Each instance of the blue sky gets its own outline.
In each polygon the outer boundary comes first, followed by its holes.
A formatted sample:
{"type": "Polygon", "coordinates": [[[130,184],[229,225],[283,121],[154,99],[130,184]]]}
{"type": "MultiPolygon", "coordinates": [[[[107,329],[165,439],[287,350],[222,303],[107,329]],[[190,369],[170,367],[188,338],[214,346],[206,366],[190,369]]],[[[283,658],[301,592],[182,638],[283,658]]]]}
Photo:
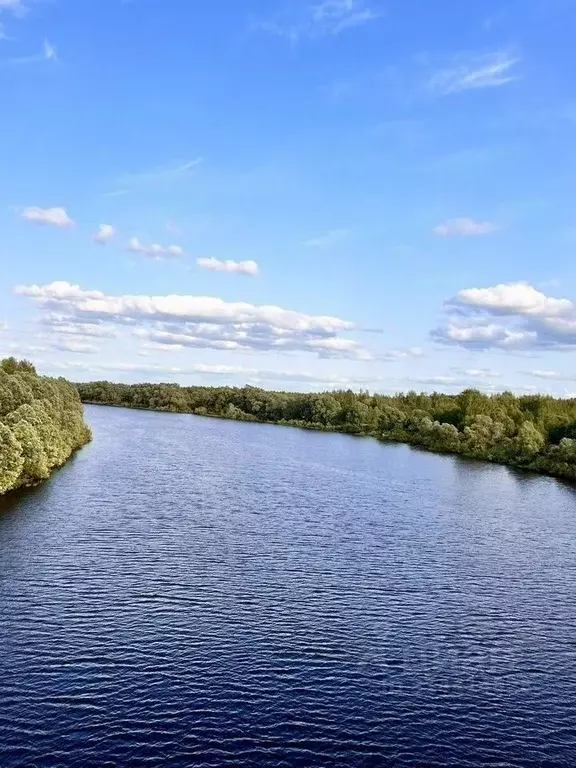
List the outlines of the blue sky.
{"type": "Polygon", "coordinates": [[[436,0],[213,0],[0,0],[0,172],[0,353],[30,357],[43,372],[78,379],[171,380],[186,384],[258,384],[269,387],[310,390],[346,385],[384,392],[409,389],[456,391],[466,386],[571,394],[576,392],[576,268],[576,185],[575,0],[436,0]]]}

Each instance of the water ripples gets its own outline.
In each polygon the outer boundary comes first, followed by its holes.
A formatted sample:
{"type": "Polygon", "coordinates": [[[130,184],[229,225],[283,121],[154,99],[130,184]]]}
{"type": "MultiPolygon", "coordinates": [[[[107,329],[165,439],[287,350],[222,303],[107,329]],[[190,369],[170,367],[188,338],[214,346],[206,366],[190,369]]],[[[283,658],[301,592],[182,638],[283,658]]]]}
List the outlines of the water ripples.
{"type": "Polygon", "coordinates": [[[175,415],[89,408],[96,440],[43,487],[0,501],[0,766],[126,768],[134,766],[296,766],[432,768],[445,767],[569,768],[576,764],[576,508],[573,488],[553,480],[520,475],[504,468],[441,457],[349,437],[175,415]]]}

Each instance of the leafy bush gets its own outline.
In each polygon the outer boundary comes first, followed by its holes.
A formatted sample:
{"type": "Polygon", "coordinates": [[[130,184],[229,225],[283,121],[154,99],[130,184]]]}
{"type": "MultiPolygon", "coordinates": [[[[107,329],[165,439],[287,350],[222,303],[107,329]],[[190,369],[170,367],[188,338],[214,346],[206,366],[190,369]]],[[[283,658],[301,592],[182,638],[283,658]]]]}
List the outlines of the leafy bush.
{"type": "Polygon", "coordinates": [[[14,357],[0,361],[0,494],[21,487],[35,484],[47,478],[53,469],[65,463],[72,453],[91,439],[91,433],[84,420],[82,406],[77,390],[63,379],[52,379],[38,376],[32,364],[26,361],[17,361],[14,357]]]}

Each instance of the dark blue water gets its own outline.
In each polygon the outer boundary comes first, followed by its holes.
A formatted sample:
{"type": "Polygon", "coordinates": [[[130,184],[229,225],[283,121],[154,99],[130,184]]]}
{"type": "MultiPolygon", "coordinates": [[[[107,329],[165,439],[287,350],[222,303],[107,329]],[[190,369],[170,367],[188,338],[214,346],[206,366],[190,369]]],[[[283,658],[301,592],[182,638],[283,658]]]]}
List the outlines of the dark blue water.
{"type": "Polygon", "coordinates": [[[0,764],[2,768],[144,766],[405,766],[411,768],[465,766],[576,766],[576,507],[574,489],[550,479],[518,475],[504,468],[441,457],[351,437],[191,417],[92,407],[88,411],[96,440],[40,489],[0,501],[0,764]]]}

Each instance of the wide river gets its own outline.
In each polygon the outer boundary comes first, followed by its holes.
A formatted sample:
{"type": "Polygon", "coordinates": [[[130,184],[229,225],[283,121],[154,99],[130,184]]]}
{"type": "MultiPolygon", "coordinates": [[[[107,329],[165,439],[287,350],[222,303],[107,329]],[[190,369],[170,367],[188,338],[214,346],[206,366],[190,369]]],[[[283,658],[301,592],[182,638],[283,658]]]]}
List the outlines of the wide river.
{"type": "Polygon", "coordinates": [[[554,480],[353,437],[187,416],[91,407],[86,410],[96,438],[44,486],[0,501],[0,765],[4,768],[133,768],[159,766],[283,766],[355,768],[359,766],[573,768],[576,764],[576,499],[574,488],[554,480]]]}

